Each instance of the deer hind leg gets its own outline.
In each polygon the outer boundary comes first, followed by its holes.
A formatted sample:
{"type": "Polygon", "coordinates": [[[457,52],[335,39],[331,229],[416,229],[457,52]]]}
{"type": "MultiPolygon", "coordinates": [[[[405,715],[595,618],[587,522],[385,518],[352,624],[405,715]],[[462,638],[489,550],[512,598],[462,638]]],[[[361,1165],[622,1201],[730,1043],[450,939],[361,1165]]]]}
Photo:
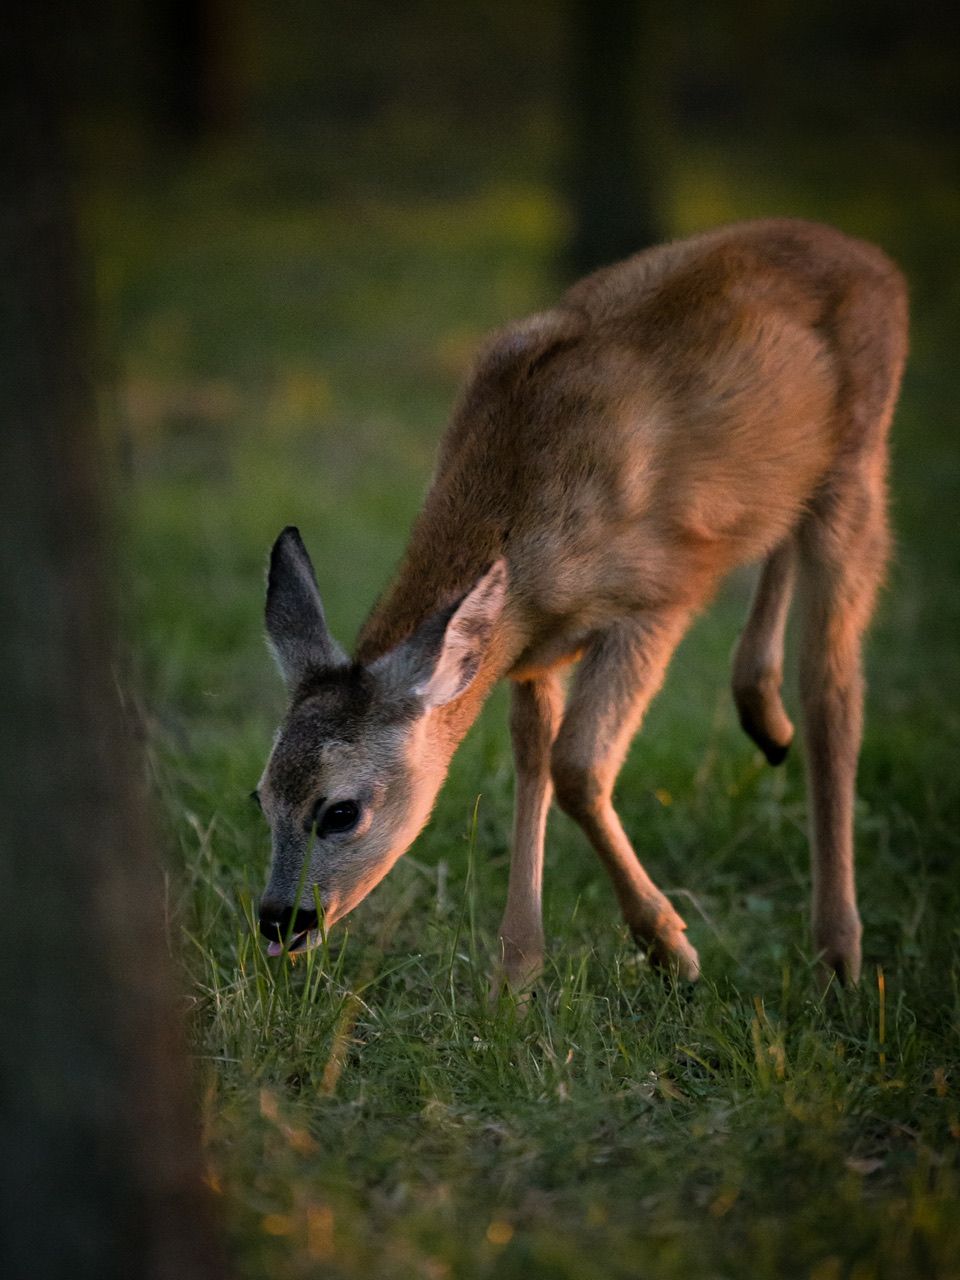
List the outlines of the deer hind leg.
{"type": "Polygon", "coordinates": [[[780,693],[783,675],[784,636],[796,575],[796,548],[792,536],[776,548],[763,565],[751,605],[750,612],[736,649],[733,664],[733,693],[742,727],[760,748],[771,765],[778,765],[785,759],[793,736],[793,726],[784,709],[780,693]]]}
{"type": "Polygon", "coordinates": [[[516,776],[516,786],[512,852],[507,900],[499,934],[499,961],[493,984],[494,995],[505,981],[518,990],[529,985],[539,974],[543,964],[544,942],[542,923],[542,876],[546,819],[553,792],[550,770],[551,749],[560,720],[562,705],[562,690],[559,678],[553,673],[536,680],[512,684],[511,730],[516,776]]]}
{"type": "Polygon", "coordinates": [[[888,542],[882,474],[877,470],[834,482],[821,504],[804,522],[799,535],[802,614],[800,676],[808,782],[813,879],[813,935],[825,979],[834,973],[842,983],[856,983],[859,977],[861,927],[855,892],[853,828],[856,771],[862,732],[863,682],[861,657],[862,637],[869,620],[887,556],[888,542]]]}
{"type": "Polygon", "coordinates": [[[660,686],[670,657],[685,628],[687,617],[680,614],[618,624],[599,637],[585,655],[575,676],[563,721],[553,748],[552,770],[558,805],[580,824],[610,876],[626,922],[653,960],[679,973],[685,980],[694,980],[700,974],[697,953],[684,936],[685,923],[642,867],[612,805],[612,788],[631,740],[652,697],[660,686]]]}

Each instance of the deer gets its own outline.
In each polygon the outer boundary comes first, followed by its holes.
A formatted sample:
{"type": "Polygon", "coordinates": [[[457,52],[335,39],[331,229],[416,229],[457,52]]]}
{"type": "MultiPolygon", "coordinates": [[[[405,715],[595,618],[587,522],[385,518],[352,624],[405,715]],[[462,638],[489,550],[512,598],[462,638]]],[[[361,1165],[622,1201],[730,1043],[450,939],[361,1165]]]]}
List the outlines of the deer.
{"type": "Polygon", "coordinates": [[[495,683],[509,681],[515,801],[507,896],[498,936],[495,983],[521,992],[536,982],[544,966],[542,890],[546,820],[552,800],[583,830],[611,880],[623,919],[650,961],[682,982],[696,981],[701,965],[681,915],[643,867],[612,803],[615,779],[678,641],[731,569],[759,561],[759,577],[733,659],[732,692],[742,727],[772,765],[783,762],[795,732],[781,697],[786,626],[794,595],[811,844],[813,949],[824,982],[857,983],[862,931],[855,890],[853,814],[864,699],[862,642],[888,558],[887,438],[907,353],[907,295],[904,277],[880,249],[825,225],[782,218],[734,224],[646,250],[574,283],[555,306],[498,330],[480,352],[440,444],[434,475],[395,576],[366,619],[350,658],[328,630],[313,564],[297,528],[284,528],[270,552],[265,611],[267,637],[289,692],[289,705],[255,793],[272,830],[271,867],[258,918],[272,956],[311,948],[379,883],[425,826],[456,749],[495,683]]]}

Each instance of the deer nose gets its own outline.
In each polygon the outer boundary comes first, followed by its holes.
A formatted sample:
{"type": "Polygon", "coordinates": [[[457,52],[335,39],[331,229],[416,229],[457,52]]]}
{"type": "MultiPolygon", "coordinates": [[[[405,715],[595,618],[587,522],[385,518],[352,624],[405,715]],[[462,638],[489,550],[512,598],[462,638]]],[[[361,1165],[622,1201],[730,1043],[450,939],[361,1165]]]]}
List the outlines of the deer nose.
{"type": "Polygon", "coordinates": [[[260,933],[272,942],[283,941],[316,928],[318,923],[318,916],[315,909],[297,909],[295,913],[292,907],[287,906],[281,907],[271,902],[267,899],[263,899],[260,904],[259,919],[260,933]]]}

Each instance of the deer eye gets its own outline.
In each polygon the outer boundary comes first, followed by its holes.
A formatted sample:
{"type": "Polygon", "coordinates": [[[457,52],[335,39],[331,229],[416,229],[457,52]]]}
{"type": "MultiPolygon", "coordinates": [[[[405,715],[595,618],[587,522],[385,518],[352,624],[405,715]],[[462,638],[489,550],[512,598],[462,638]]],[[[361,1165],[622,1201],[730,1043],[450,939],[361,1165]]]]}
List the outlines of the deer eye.
{"type": "Polygon", "coordinates": [[[333,803],[325,810],[317,824],[317,833],[319,837],[335,833],[343,833],[352,829],[356,824],[360,815],[359,806],[352,799],[333,803]]]}

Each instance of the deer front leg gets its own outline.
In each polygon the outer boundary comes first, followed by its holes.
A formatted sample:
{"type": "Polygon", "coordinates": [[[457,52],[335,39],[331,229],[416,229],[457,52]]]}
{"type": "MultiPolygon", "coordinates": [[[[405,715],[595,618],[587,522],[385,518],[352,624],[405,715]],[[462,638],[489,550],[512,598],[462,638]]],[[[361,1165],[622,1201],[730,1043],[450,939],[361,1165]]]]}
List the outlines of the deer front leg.
{"type": "Polygon", "coordinates": [[[542,920],[542,876],[546,819],[552,796],[550,755],[562,708],[562,690],[558,676],[549,673],[534,681],[516,682],[512,687],[511,730],[516,773],[516,788],[512,854],[506,907],[499,932],[500,956],[493,989],[498,990],[505,979],[513,989],[521,989],[531,983],[542,970],[544,947],[542,920]]]}
{"type": "Polygon", "coordinates": [[[652,697],[660,687],[670,657],[685,628],[688,616],[680,613],[623,622],[601,635],[587,652],[576,675],[565,715],[553,750],[552,769],[558,804],[579,823],[600,857],[612,881],[626,922],[653,960],[692,982],[700,973],[697,953],[685,937],[685,922],[643,869],[612,805],[612,789],[631,740],[652,697]]]}

